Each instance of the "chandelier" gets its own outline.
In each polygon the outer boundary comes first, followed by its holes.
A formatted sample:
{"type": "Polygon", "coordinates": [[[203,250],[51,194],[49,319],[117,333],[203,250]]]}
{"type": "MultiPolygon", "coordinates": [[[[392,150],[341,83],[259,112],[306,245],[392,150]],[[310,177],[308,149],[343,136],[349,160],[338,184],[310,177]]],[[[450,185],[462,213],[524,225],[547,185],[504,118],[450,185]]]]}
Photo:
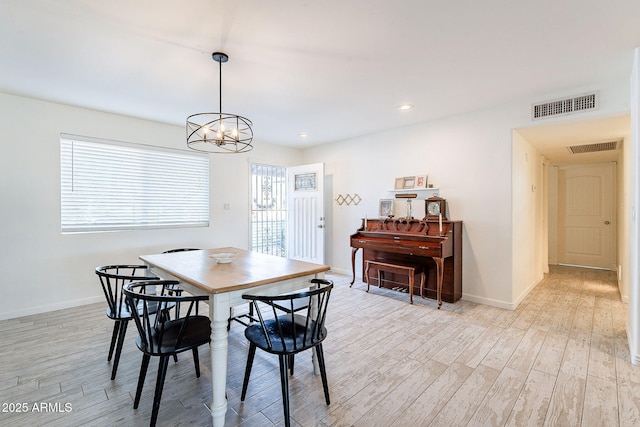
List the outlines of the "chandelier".
{"type": "Polygon", "coordinates": [[[227,62],[229,58],[225,53],[215,51],[212,55],[213,60],[219,63],[219,112],[211,113],[199,113],[188,116],[186,123],[187,146],[194,150],[211,153],[240,153],[250,151],[252,147],[253,132],[251,127],[252,123],[249,119],[235,114],[224,113],[222,109],[222,63],[227,62]]]}

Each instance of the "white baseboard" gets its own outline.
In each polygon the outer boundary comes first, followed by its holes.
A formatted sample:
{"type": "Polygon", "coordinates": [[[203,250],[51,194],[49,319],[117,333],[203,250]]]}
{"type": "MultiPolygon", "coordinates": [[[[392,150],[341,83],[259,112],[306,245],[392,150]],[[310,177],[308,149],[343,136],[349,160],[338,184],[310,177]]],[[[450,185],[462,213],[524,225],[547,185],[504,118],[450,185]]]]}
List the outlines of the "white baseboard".
{"type": "Polygon", "coordinates": [[[104,296],[96,296],[87,298],[69,301],[66,301],[62,303],[48,305],[44,305],[36,307],[31,307],[20,310],[0,313],[0,320],[14,319],[20,317],[49,312],[69,308],[81,306],[105,301],[104,296]]]}
{"type": "Polygon", "coordinates": [[[514,304],[508,303],[504,301],[496,300],[484,297],[481,297],[464,293],[462,294],[462,300],[468,301],[476,303],[495,307],[503,309],[514,310],[518,304],[514,304]]]}
{"type": "MultiPolygon", "coordinates": [[[[335,268],[332,267],[330,271],[327,273],[333,273],[345,275],[352,277],[352,272],[348,270],[339,269],[335,268]]],[[[356,274],[356,279],[359,278],[358,274],[357,276],[356,274]]]]}
{"type": "MultiPolygon", "coordinates": [[[[464,300],[495,307],[500,308],[512,310],[516,308],[518,304],[511,304],[506,302],[483,297],[479,297],[474,295],[468,294],[463,293],[462,299],[464,300]]],[[[346,275],[352,277],[352,272],[347,270],[335,268],[332,267],[330,272],[333,273],[346,275]]],[[[362,278],[356,273],[355,279],[357,283],[358,280],[362,281],[362,278]]]]}
{"type": "Polygon", "coordinates": [[[630,330],[629,319],[627,319],[626,326],[626,334],[628,338],[628,343],[630,355],[630,362],[635,366],[640,366],[640,354],[636,354],[634,353],[634,349],[636,349],[636,343],[634,342],[634,338],[632,333],[630,333],[630,330]]]}

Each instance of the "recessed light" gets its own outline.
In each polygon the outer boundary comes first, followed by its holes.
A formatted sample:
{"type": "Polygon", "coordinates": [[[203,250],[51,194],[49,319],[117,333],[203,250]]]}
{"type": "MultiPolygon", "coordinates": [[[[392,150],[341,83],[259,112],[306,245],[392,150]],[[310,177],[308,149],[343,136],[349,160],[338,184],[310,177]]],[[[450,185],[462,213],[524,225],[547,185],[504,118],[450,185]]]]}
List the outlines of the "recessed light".
{"type": "Polygon", "coordinates": [[[406,111],[410,110],[414,108],[414,105],[412,104],[408,104],[402,104],[397,107],[399,111],[406,111]]]}
{"type": "Polygon", "coordinates": [[[298,135],[302,138],[308,138],[309,136],[309,134],[305,132],[302,132],[298,135]]]}

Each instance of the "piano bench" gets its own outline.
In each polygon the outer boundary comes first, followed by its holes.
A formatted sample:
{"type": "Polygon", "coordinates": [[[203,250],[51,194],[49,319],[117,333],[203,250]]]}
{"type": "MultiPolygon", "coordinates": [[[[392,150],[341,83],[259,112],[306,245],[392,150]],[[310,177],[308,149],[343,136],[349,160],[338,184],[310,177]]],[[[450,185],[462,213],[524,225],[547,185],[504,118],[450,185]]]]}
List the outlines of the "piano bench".
{"type": "Polygon", "coordinates": [[[410,299],[410,304],[413,304],[413,289],[415,281],[415,276],[420,273],[421,277],[420,288],[420,296],[423,297],[425,278],[425,274],[423,266],[419,264],[415,264],[398,261],[378,260],[365,260],[365,280],[367,283],[367,293],[370,286],[369,273],[370,268],[373,267],[378,270],[378,283],[381,287],[384,272],[395,274],[406,275],[408,278],[409,293],[410,299]]]}

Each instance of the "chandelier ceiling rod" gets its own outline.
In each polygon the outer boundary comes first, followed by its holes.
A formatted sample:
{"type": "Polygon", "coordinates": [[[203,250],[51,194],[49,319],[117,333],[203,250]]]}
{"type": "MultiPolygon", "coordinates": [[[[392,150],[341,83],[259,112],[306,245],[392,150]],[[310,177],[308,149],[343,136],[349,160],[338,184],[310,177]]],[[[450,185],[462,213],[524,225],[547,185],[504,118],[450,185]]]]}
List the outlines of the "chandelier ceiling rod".
{"type": "Polygon", "coordinates": [[[222,113],[222,63],[228,61],[228,55],[220,52],[214,52],[212,55],[213,60],[219,63],[219,112],[222,113]]]}

